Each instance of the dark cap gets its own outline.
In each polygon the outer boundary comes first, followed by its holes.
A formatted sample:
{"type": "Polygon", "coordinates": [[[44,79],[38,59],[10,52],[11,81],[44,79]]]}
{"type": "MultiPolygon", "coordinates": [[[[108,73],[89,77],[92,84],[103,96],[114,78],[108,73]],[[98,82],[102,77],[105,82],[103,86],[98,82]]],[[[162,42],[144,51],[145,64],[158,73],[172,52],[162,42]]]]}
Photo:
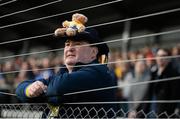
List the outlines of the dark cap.
{"type": "Polygon", "coordinates": [[[66,36],[64,37],[61,37],[66,40],[69,39],[76,41],[86,41],[90,43],[90,44],[94,44],[95,42],[95,45],[92,45],[98,47],[99,53],[98,51],[98,56],[103,55],[108,55],[109,49],[106,43],[100,43],[104,41],[102,40],[101,40],[99,36],[97,31],[95,29],[91,28],[86,28],[84,32],[78,33],[74,36],[70,37],[66,36]]]}

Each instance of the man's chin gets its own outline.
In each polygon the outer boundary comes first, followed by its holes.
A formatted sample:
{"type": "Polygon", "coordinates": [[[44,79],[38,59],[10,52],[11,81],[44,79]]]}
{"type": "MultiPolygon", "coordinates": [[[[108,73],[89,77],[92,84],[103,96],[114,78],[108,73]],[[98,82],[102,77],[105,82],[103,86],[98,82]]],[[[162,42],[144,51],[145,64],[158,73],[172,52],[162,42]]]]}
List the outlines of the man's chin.
{"type": "Polygon", "coordinates": [[[73,61],[72,61],[68,61],[64,64],[71,66],[73,66],[77,63],[73,61]]]}

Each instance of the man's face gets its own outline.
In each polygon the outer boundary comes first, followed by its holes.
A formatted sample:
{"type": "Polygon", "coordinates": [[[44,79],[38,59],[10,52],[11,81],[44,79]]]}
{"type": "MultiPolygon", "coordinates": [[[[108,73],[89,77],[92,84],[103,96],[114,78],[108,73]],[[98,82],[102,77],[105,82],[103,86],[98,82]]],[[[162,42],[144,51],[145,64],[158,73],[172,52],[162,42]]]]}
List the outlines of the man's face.
{"type": "Polygon", "coordinates": [[[65,44],[64,55],[64,61],[66,65],[68,65],[72,66],[76,64],[78,62],[85,63],[89,63],[96,58],[97,52],[98,52],[96,47],[91,47],[88,45],[90,44],[84,41],[77,41],[67,40],[65,44]],[[87,45],[85,46],[80,46],[82,45],[87,45]]]}

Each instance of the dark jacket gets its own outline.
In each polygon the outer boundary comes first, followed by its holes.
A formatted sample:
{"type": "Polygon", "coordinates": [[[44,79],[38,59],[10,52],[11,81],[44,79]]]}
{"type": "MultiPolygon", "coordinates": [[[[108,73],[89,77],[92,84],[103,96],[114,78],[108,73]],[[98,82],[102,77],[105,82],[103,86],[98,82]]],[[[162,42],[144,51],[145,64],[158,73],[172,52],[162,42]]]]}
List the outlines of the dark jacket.
{"type": "MultiPolygon", "coordinates": [[[[105,65],[97,65],[93,66],[87,66],[75,67],[72,72],[73,73],[68,73],[68,71],[66,68],[62,68],[58,74],[51,77],[48,80],[42,79],[39,80],[41,81],[48,86],[47,91],[46,93],[42,95],[42,96],[47,98],[47,102],[49,103],[58,105],[63,103],[82,102],[105,102],[114,101],[116,100],[115,95],[115,89],[102,90],[98,91],[94,91],[76,94],[67,95],[67,93],[71,93],[75,92],[88,90],[102,88],[106,87],[115,86],[114,80],[111,76],[110,72],[107,66],[105,65]]],[[[17,95],[21,100],[26,102],[30,100],[32,101],[34,99],[28,99],[25,94],[25,90],[28,85],[32,83],[37,80],[27,80],[18,85],[16,92],[17,95]]],[[[72,105],[70,106],[77,107],[85,107],[89,108],[89,109],[94,107],[98,110],[103,107],[105,110],[109,110],[111,108],[115,109],[116,108],[114,105],[108,104],[98,104],[96,105],[72,105]]],[[[98,63],[96,60],[90,63],[91,64],[96,64],[98,63]]],[[[41,96],[37,98],[33,98],[37,101],[40,98],[42,100],[41,96]]],[[[79,62],[76,66],[79,65],[83,65],[79,62]]]]}
{"type": "MultiPolygon", "coordinates": [[[[180,79],[175,79],[177,80],[164,81],[166,82],[151,83],[145,97],[144,96],[144,100],[153,100],[151,99],[155,98],[155,100],[179,100],[180,98],[180,93],[178,92],[180,89],[180,85],[179,87],[180,81],[180,79]]],[[[166,67],[162,73],[160,74],[162,75],[158,75],[157,71],[153,72],[152,75],[152,80],[162,80],[168,78],[179,77],[180,75],[178,72],[178,71],[173,65],[171,61],[166,67]]],[[[175,110],[177,107],[177,103],[155,103],[155,110],[154,110],[158,115],[164,112],[165,112],[169,115],[173,114],[175,110]]],[[[152,106],[152,104],[141,104],[137,110],[142,110],[146,112],[144,113],[149,113],[152,106]]],[[[162,117],[166,117],[166,115],[161,115],[162,117]]]]}

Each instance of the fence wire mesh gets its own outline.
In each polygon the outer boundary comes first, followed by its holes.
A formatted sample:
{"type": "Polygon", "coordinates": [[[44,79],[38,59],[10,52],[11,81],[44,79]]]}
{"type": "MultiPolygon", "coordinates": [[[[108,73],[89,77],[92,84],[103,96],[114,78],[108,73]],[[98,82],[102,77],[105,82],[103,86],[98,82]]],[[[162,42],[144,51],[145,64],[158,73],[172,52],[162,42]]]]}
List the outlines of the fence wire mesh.
{"type": "Polygon", "coordinates": [[[66,105],[54,106],[45,103],[41,104],[0,104],[0,113],[1,118],[34,118],[38,119],[45,118],[50,119],[55,117],[62,118],[110,118],[108,117],[115,118],[128,118],[128,114],[131,113],[131,114],[134,113],[134,117],[138,117],[139,114],[143,118],[180,118],[180,115],[179,110],[176,110],[173,114],[169,115],[165,112],[160,113],[162,114],[157,114],[153,111],[146,113],[142,110],[135,112],[133,110],[125,111],[122,109],[115,110],[112,108],[106,109],[102,107],[101,108],[91,107],[92,106],[66,105]]]}

